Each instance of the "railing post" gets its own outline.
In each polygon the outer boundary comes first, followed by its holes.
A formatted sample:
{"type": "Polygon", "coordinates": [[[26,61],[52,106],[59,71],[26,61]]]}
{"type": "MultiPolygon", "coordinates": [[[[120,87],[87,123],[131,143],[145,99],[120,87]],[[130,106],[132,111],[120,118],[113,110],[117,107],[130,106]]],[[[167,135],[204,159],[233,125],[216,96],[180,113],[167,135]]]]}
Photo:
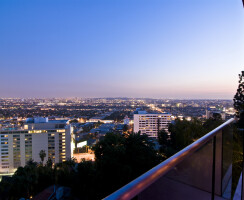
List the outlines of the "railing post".
{"type": "Polygon", "coordinates": [[[216,157],[215,159],[216,155],[216,136],[214,136],[213,141],[213,156],[212,171],[212,189],[211,196],[211,200],[214,200],[215,192],[215,163],[216,157]]]}

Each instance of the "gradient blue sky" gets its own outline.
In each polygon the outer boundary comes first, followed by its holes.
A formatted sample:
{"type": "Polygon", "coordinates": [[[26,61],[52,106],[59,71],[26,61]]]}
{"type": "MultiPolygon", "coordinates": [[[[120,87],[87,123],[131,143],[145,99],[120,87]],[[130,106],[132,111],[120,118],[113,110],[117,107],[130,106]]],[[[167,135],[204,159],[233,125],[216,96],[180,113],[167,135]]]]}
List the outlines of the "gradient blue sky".
{"type": "Polygon", "coordinates": [[[238,86],[238,75],[244,68],[244,11],[241,0],[64,0],[0,0],[0,97],[141,97],[164,98],[232,98],[238,86]]]}

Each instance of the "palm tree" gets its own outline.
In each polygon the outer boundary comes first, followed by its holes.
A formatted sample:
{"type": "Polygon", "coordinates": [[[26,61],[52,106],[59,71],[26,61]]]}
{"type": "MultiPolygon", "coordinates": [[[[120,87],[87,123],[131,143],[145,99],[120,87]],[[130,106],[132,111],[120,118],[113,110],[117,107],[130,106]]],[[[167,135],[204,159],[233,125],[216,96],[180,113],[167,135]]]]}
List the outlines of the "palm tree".
{"type": "Polygon", "coordinates": [[[45,150],[41,150],[39,154],[40,158],[42,162],[42,166],[43,164],[44,159],[46,156],[45,150]]]}

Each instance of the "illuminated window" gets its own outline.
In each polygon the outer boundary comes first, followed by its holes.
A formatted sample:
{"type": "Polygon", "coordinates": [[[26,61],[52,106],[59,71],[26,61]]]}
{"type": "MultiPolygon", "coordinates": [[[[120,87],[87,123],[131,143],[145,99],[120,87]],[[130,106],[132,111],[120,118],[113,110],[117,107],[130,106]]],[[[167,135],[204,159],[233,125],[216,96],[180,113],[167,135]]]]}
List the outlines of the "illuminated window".
{"type": "Polygon", "coordinates": [[[28,131],[28,133],[46,133],[48,131],[44,130],[30,130],[32,131],[28,131]]]}

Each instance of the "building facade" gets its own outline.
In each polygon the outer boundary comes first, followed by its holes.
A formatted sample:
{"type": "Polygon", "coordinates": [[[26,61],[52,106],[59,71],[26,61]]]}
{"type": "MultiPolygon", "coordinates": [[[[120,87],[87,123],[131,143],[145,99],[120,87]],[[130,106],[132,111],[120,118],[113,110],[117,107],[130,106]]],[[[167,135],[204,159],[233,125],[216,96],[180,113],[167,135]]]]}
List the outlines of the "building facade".
{"type": "Polygon", "coordinates": [[[216,109],[212,109],[208,108],[210,109],[206,109],[206,119],[213,118],[217,118],[215,117],[219,118],[218,117],[222,119],[222,120],[226,120],[226,113],[222,111],[216,109]]]}
{"type": "Polygon", "coordinates": [[[25,166],[26,162],[32,159],[36,162],[41,162],[39,154],[41,150],[45,150],[46,156],[44,159],[44,164],[50,157],[54,163],[62,162],[71,158],[71,126],[63,122],[59,121],[51,121],[53,122],[31,123],[26,123],[23,129],[11,130],[0,130],[0,140],[1,144],[0,149],[0,173],[11,173],[15,171],[19,166],[25,166]]]}
{"type": "Polygon", "coordinates": [[[144,111],[140,112],[140,111],[136,114],[134,114],[134,132],[139,132],[139,130],[141,134],[146,134],[150,137],[157,138],[158,136],[158,132],[163,129],[166,131],[168,131],[168,124],[171,123],[171,114],[167,113],[147,113],[144,111]]]}

